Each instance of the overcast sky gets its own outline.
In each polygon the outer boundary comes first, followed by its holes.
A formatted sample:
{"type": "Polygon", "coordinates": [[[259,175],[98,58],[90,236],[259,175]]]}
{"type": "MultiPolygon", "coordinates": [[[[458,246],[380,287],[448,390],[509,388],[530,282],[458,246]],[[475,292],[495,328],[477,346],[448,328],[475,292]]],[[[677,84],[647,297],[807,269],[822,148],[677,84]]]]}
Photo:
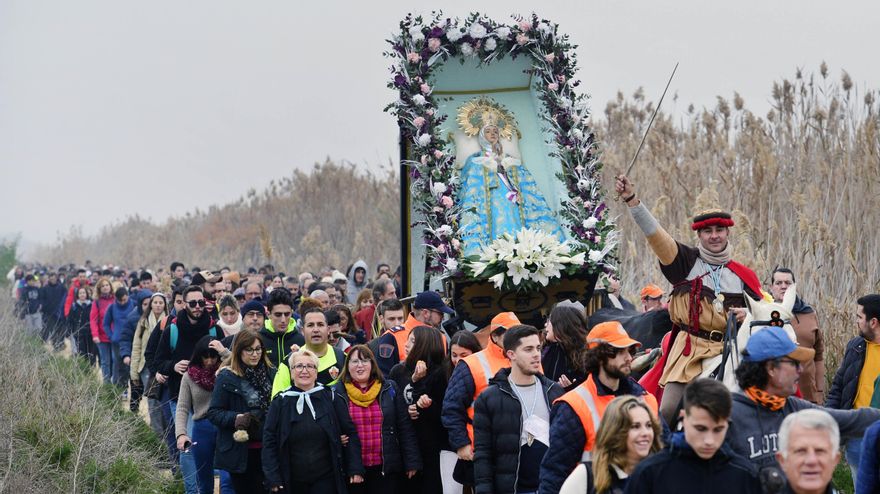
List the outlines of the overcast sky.
{"type": "Polygon", "coordinates": [[[552,1],[332,2],[199,0],[171,1],[78,0],[74,1],[0,0],[0,167],[2,180],[0,236],[20,233],[26,241],[49,242],[72,225],[81,225],[87,233],[135,212],[154,221],[235,198],[274,179],[329,157],[375,168],[397,154],[395,120],[381,110],[395,96],[386,88],[388,61],[382,57],[386,39],[406,12],[441,8],[449,15],[463,17],[478,8],[499,20],[533,11],[560,24],[577,45],[582,89],[592,95],[592,106],[598,114],[619,89],[627,93],[643,85],[649,98],[656,100],[675,61],[682,62],[671,89],[679,101],[663,103],[666,110],[715,105],[715,96],[741,92],[749,108],[765,115],[772,81],[791,76],[798,66],[814,72],[825,59],[836,78],[844,67],[861,87],[880,88],[880,69],[876,53],[880,1],[824,1],[552,1]]]}

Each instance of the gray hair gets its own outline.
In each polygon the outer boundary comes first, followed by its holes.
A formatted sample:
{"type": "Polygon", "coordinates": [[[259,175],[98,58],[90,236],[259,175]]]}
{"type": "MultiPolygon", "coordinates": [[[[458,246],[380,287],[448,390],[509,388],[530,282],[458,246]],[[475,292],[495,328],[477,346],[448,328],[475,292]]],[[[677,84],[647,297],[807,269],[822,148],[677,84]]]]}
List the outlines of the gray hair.
{"type": "Polygon", "coordinates": [[[322,295],[325,296],[329,297],[329,295],[326,291],[322,290],[315,290],[310,293],[309,297],[312,298],[317,298],[322,295]]]}
{"type": "Polygon", "coordinates": [[[778,450],[783,457],[787,457],[788,451],[788,441],[791,430],[796,424],[809,430],[823,430],[828,432],[831,443],[831,452],[839,451],[840,441],[839,427],[836,420],[827,412],[818,408],[816,409],[804,409],[786,416],[782,423],[778,432],[778,450]]]}

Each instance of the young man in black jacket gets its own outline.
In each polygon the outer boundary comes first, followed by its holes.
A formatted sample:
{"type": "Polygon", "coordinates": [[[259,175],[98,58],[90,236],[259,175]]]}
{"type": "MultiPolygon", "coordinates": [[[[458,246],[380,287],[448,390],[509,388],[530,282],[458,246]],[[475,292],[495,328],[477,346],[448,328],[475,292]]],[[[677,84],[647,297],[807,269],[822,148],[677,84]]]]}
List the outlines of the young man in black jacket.
{"type": "Polygon", "coordinates": [[[668,448],[642,461],[630,477],[626,490],[626,494],[682,493],[745,494],[761,492],[761,486],[755,469],[749,461],[733,452],[724,442],[732,407],[732,399],[725,385],[718,381],[710,379],[695,379],[684,388],[684,409],[680,412],[685,431],[674,433],[668,448]]]}
{"type": "Polygon", "coordinates": [[[549,446],[549,412],[552,402],[564,393],[562,387],[541,375],[541,344],[538,331],[534,326],[516,325],[507,330],[503,337],[503,349],[512,366],[500,370],[490,381],[490,385],[477,399],[474,406],[475,478],[475,490],[476,494],[505,493],[532,493],[538,491],[540,463],[549,446]]]}

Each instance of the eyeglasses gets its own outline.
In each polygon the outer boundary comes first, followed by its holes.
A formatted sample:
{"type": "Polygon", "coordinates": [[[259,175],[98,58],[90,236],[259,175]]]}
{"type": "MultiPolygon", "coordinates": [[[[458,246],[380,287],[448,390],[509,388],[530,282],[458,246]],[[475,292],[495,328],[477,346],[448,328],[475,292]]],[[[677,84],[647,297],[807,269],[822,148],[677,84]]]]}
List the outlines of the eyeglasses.
{"type": "Polygon", "coordinates": [[[356,367],[359,366],[365,366],[371,364],[371,360],[351,359],[350,364],[356,367]]]}
{"type": "Polygon", "coordinates": [[[186,302],[187,305],[191,308],[202,307],[202,308],[206,307],[207,304],[205,299],[200,299],[196,300],[191,300],[186,302]]]}
{"type": "Polygon", "coordinates": [[[293,367],[295,371],[300,372],[308,370],[309,371],[317,370],[317,366],[313,364],[297,364],[293,367]]]}
{"type": "Polygon", "coordinates": [[[784,358],[779,360],[780,363],[787,363],[793,365],[796,369],[800,369],[802,365],[799,361],[791,359],[784,358]]]}
{"type": "Polygon", "coordinates": [[[243,352],[253,355],[262,353],[263,350],[262,347],[258,347],[254,348],[247,348],[243,349],[243,352]]]}

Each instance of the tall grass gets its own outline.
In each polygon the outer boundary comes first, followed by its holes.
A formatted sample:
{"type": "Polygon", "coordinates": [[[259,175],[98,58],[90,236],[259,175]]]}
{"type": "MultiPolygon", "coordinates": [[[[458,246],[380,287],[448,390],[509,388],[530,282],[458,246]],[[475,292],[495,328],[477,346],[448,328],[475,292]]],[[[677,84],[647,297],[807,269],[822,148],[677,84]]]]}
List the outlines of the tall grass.
{"type": "MultiPolygon", "coordinates": [[[[880,142],[877,91],[859,92],[846,72],[834,79],[824,63],[815,75],[797,71],[793,78],[772,83],[772,109],[763,117],[751,113],[738,93],[728,99],[718,96],[715,107],[696,111],[692,106],[680,122],[660,113],[632,175],[638,193],[666,228],[680,241],[695,242],[695,234],[689,230],[690,217],[713,197],[721,207],[734,211],[737,226],[731,231],[737,259],[752,266],[766,284],[774,266],[787,266],[795,272],[800,294],[817,309],[826,339],[826,369],[835,372],[846,341],[855,335],[854,315],[856,298],[880,289],[880,239],[873,233],[880,220],[880,142]]],[[[621,94],[605,108],[604,118],[595,123],[603,146],[608,183],[627,166],[654,107],[640,92],[627,99],[621,94]]],[[[621,268],[628,292],[632,297],[645,282],[663,282],[655,258],[620,202],[612,206],[619,216],[622,231],[621,268]]]]}
{"type": "Polygon", "coordinates": [[[35,253],[34,258],[43,262],[58,264],[90,260],[130,267],[168,268],[171,261],[180,260],[187,265],[216,270],[225,265],[235,269],[271,263],[288,273],[307,270],[318,271],[330,265],[342,271],[359,257],[373,266],[382,261],[394,266],[399,265],[399,198],[397,172],[392,168],[383,168],[376,174],[361,171],[351,164],[339,164],[328,161],[307,171],[295,171],[280,180],[274,180],[261,192],[252,189],[244,196],[226,204],[192,212],[180,211],[177,216],[159,224],[134,216],[104,228],[96,235],[88,236],[75,226],[56,243],[35,253]]]}
{"type": "Polygon", "coordinates": [[[181,484],[163,475],[157,466],[165,451],[163,446],[140,417],[123,410],[116,387],[101,384],[93,368],[80,359],[59,356],[43,345],[41,340],[25,333],[20,320],[12,316],[11,305],[6,295],[0,298],[0,376],[3,397],[0,404],[0,492],[17,494],[54,492],[77,493],[162,493],[183,491],[181,484]]]}

